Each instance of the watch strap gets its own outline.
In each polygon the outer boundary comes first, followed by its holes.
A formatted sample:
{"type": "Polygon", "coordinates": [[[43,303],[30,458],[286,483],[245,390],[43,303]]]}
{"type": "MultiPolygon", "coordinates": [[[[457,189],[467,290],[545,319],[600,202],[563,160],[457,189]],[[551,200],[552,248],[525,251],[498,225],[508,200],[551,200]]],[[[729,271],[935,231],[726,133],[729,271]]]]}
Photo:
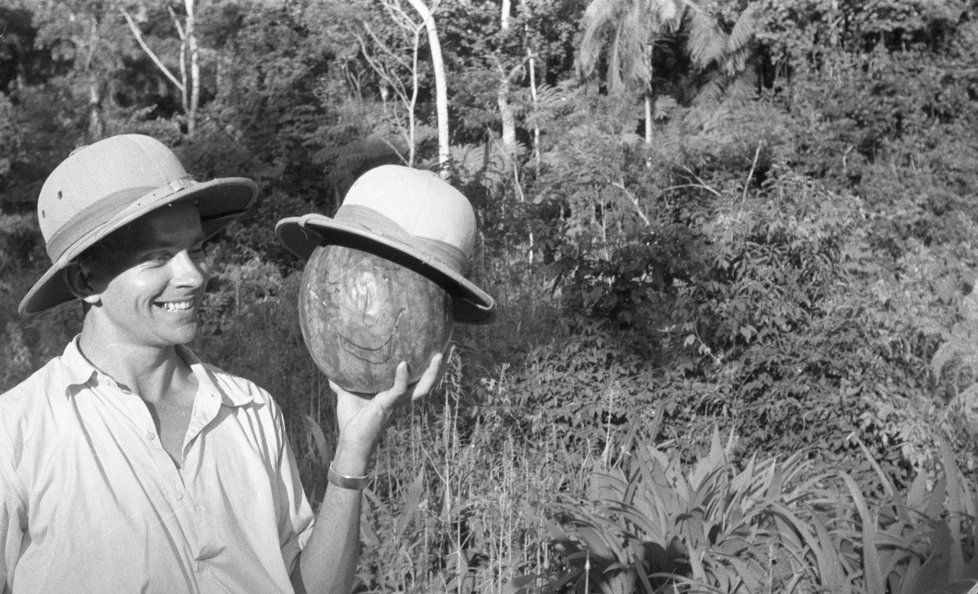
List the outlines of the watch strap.
{"type": "Polygon", "coordinates": [[[327,482],[341,488],[353,490],[362,490],[367,486],[369,479],[369,475],[359,476],[355,476],[345,475],[335,470],[331,462],[327,475],[327,482]]]}

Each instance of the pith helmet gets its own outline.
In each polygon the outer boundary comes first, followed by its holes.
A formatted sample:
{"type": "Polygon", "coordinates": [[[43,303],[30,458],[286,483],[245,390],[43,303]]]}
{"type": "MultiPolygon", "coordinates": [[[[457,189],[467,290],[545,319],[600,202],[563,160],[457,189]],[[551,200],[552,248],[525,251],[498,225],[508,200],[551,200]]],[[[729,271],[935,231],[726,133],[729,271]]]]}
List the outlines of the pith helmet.
{"type": "Polygon", "coordinates": [[[312,214],[282,219],[276,226],[276,234],[288,249],[303,259],[308,258],[317,246],[334,244],[357,249],[377,255],[418,272],[442,286],[453,298],[453,316],[457,322],[478,324],[491,322],[495,313],[495,303],[492,297],[466,278],[477,234],[476,218],[471,204],[463,194],[432,172],[394,165],[384,165],[366,172],[353,184],[334,217],[312,214]]]}
{"type": "Polygon", "coordinates": [[[51,172],[41,190],[37,207],[38,220],[52,265],[27,293],[18,307],[21,314],[38,312],[75,299],[64,280],[64,269],[84,251],[117,229],[161,207],[181,201],[192,200],[199,211],[205,234],[212,235],[251,207],[257,195],[257,185],[252,180],[237,177],[198,182],[192,179],[172,151],[160,142],[148,136],[131,134],[114,136],[76,150],[51,172]]]}

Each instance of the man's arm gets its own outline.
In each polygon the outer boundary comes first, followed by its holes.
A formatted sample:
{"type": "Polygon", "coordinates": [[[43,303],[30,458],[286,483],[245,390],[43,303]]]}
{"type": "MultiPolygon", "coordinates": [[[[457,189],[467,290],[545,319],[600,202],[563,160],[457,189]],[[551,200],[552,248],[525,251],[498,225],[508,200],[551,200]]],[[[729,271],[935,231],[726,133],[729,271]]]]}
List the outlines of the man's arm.
{"type": "MultiPolygon", "coordinates": [[[[351,592],[358,559],[361,510],[361,491],[330,484],[327,488],[312,534],[299,556],[292,578],[297,593],[336,593],[351,592]]],[[[330,381],[330,386],[337,395],[337,419],[340,432],[332,467],[338,474],[357,477],[367,475],[371,454],[382,436],[393,411],[401,404],[427,395],[435,386],[442,370],[443,354],[434,356],[427,370],[413,387],[407,385],[408,369],[404,362],[397,367],[393,388],[368,399],[348,392],[330,381]]]]}
{"type": "Polygon", "coordinates": [[[12,590],[13,575],[19,555],[24,535],[20,525],[22,518],[22,509],[12,487],[7,481],[0,479],[0,492],[2,496],[0,503],[0,592],[7,594],[12,590]]]}
{"type": "Polygon", "coordinates": [[[7,594],[12,590],[13,576],[19,556],[24,535],[22,526],[25,522],[24,515],[25,508],[22,490],[15,469],[15,459],[19,457],[19,452],[14,447],[10,440],[11,435],[7,427],[0,427],[0,592],[7,594]]]}

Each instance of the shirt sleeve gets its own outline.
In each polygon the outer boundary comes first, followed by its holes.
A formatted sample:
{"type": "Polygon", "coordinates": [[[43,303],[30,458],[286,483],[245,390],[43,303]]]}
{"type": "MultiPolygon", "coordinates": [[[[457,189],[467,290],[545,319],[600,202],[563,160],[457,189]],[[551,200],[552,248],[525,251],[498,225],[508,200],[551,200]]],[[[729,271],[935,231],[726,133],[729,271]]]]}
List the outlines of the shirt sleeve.
{"type": "Polygon", "coordinates": [[[275,410],[275,430],[278,443],[278,463],[279,485],[284,491],[279,501],[287,502],[286,509],[281,513],[278,521],[281,549],[286,568],[291,575],[300,552],[311,535],[314,523],[314,515],[302,485],[296,461],[286,433],[283,416],[276,405],[275,410]]]}
{"type": "Polygon", "coordinates": [[[21,453],[16,444],[14,432],[9,431],[7,427],[0,425],[0,582],[4,594],[11,592],[13,585],[13,577],[20,554],[26,528],[26,507],[24,497],[24,491],[16,471],[17,466],[21,453]]]}

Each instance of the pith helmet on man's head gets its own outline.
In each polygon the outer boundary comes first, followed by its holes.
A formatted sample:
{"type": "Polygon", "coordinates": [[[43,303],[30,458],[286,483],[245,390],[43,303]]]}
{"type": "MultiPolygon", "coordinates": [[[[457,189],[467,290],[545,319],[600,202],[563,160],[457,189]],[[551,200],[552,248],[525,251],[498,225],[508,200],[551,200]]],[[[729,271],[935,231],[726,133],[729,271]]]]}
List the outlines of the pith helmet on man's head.
{"type": "Polygon", "coordinates": [[[21,315],[45,310],[75,298],[65,281],[65,269],[85,251],[116,230],[161,207],[179,202],[192,201],[197,207],[205,234],[211,236],[252,206],[257,196],[258,186],[250,179],[235,177],[199,182],[192,179],[174,153],[158,140],[142,135],[129,134],[114,136],[77,149],[54,169],[41,189],[37,207],[38,221],[52,265],[27,293],[18,307],[21,315]]]}

